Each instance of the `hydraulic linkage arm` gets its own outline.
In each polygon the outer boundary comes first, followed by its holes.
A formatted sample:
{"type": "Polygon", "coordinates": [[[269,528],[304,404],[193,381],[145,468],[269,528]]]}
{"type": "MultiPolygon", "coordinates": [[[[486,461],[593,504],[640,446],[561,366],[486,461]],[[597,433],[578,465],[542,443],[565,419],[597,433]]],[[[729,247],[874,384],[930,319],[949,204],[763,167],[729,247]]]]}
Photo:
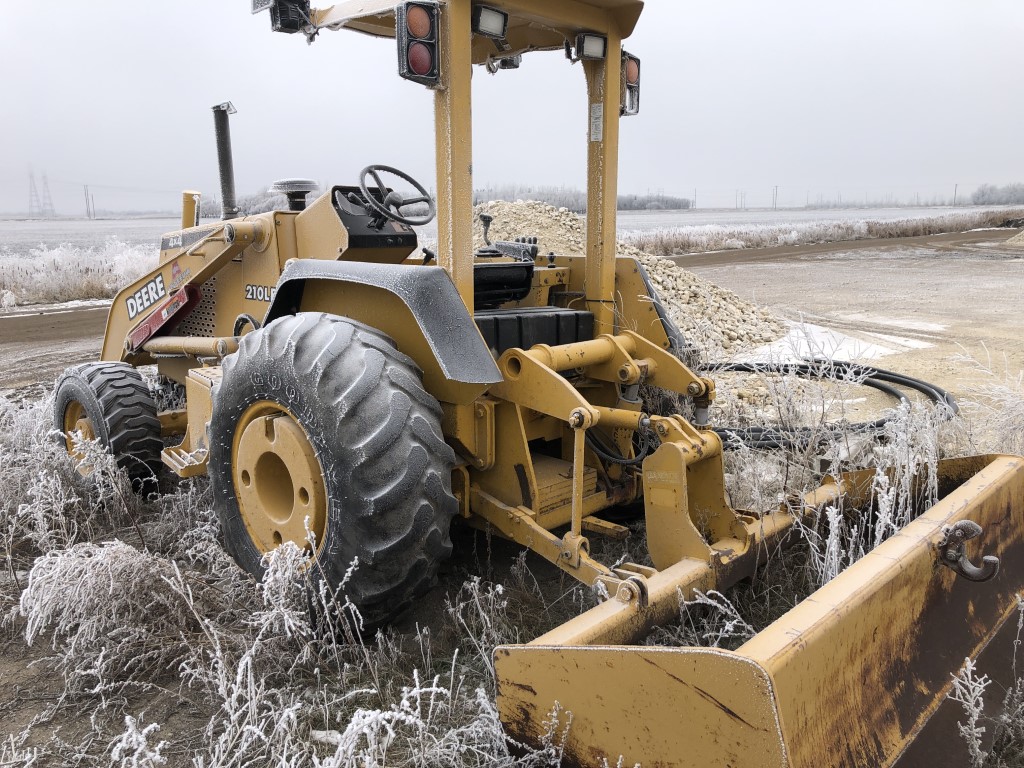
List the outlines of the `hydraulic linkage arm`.
{"type": "Polygon", "coordinates": [[[234,221],[217,227],[178,256],[164,263],[119,292],[111,304],[101,355],[101,360],[120,361],[142,364],[152,338],[184,317],[201,299],[201,286],[235,257],[265,237],[259,222],[234,221]]]}

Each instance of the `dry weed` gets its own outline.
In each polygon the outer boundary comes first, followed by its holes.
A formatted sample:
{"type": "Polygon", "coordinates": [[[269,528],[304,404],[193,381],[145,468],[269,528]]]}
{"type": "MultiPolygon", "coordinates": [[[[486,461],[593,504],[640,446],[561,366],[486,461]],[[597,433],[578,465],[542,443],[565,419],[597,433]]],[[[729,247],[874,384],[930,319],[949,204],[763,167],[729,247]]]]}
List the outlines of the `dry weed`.
{"type": "Polygon", "coordinates": [[[7,247],[0,247],[0,301],[3,309],[20,304],[54,303],[78,300],[110,298],[119,290],[144,274],[156,265],[156,255],[152,247],[145,245],[130,245],[111,235],[100,247],[80,247],[65,243],[54,246],[40,245],[25,252],[16,252],[7,247]]]}
{"type": "MultiPolygon", "coordinates": [[[[10,491],[0,503],[6,577],[0,590],[10,640],[45,645],[59,696],[27,731],[9,734],[0,745],[0,764],[156,765],[186,763],[203,766],[300,765],[539,767],[559,765],[563,735],[554,716],[546,744],[536,751],[507,743],[494,709],[492,651],[497,644],[525,640],[599,599],[584,589],[536,578],[522,555],[503,586],[476,578],[452,589],[441,631],[381,632],[367,638],[344,595],[310,594],[307,557],[295,547],[282,547],[267,557],[267,578],[257,585],[224,554],[205,481],[167,484],[161,497],[138,501],[114,466],[83,443],[86,460],[99,471],[83,479],[49,430],[48,403],[20,405],[0,401],[0,479],[10,491]],[[154,702],[169,701],[189,714],[183,722],[160,719],[154,702]],[[55,737],[46,732],[65,717],[80,725],[55,737]]],[[[902,526],[936,495],[936,460],[980,441],[977,432],[929,406],[897,408],[882,442],[873,449],[876,502],[858,518],[849,510],[828,510],[803,526],[803,543],[784,557],[772,556],[762,574],[725,595],[710,591],[680,602],[680,625],[660,630],[653,641],[735,647],[902,526]]],[[[839,457],[844,434],[823,427],[822,413],[847,395],[818,386],[766,381],[757,398],[723,397],[722,408],[783,424],[822,429],[817,450],[770,453],[749,448],[728,457],[730,491],[737,506],[764,510],[816,483],[815,454],[839,457]]],[[[1012,766],[1024,751],[1024,675],[1014,668],[1016,680],[993,715],[965,720],[965,737],[974,740],[982,727],[995,738],[986,765],[1012,766]]],[[[624,546],[603,544],[602,559],[643,562],[642,535],[624,546]]],[[[1007,386],[1001,402],[1010,412],[1021,404],[1020,387],[1007,386]]],[[[963,697],[975,706],[981,699],[968,687],[963,697]]]]}

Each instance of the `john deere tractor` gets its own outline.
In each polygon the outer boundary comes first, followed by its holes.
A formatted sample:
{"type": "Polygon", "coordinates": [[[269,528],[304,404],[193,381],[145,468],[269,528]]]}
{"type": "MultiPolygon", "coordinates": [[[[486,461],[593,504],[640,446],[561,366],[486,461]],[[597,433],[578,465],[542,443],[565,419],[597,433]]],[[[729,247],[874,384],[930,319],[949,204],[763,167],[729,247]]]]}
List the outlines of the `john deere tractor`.
{"type": "Polygon", "coordinates": [[[253,0],[253,11],[269,9],[274,30],[314,39],[324,30],[348,29],[395,40],[399,75],[435,92],[437,201],[409,175],[384,165],[367,165],[355,184],[331,187],[307,204],[309,181],[281,181],[288,209],[239,217],[233,194],[227,103],[214,108],[221,162],[224,219],[200,225],[198,194],[185,192],[181,230],[163,236],[158,267],[119,293],[111,306],[100,361],[69,369],[58,383],[55,420],[74,451],[73,432],[99,439],[141,486],[162,468],[182,477],[209,476],[226,546],[242,567],[260,577],[264,555],[288,541],[308,550],[312,578],[334,591],[357,560],[344,591],[370,624],[387,622],[430,586],[452,546],[449,531],[455,520],[510,538],[608,597],[604,602],[538,640],[496,650],[499,710],[511,736],[537,742],[554,702],[573,715],[565,754],[583,765],[622,756],[629,765],[848,766],[916,765],[957,737],[940,706],[962,659],[982,652],[1007,623],[1024,582],[1024,460],[996,455],[946,461],[938,469],[944,498],[900,532],[736,651],[633,645],[648,629],[676,615],[679,596],[735,585],[784,544],[797,521],[823,505],[868,504],[870,471],[826,478],[817,490],[776,510],[733,510],[725,492],[721,440],[707,422],[716,385],[681,362],[683,342],[638,261],[615,255],[619,121],[639,111],[642,62],[622,47],[642,13],[640,0],[354,0],[320,10],[301,0],[253,0]],[[471,75],[474,64],[494,72],[517,69],[524,55],[563,50],[586,86],[587,204],[585,256],[556,253],[530,236],[473,249],[471,75]],[[606,511],[639,502],[644,510],[650,564],[607,564],[591,556],[589,536],[623,534],[606,511]],[[647,413],[640,392],[656,386],[689,401],[694,418],[647,413]],[[182,407],[159,410],[138,367],[152,366],[185,395],[182,407]],[[437,253],[421,250],[415,228],[436,216],[437,253]],[[989,557],[977,568],[964,550],[971,537],[989,557]]]}

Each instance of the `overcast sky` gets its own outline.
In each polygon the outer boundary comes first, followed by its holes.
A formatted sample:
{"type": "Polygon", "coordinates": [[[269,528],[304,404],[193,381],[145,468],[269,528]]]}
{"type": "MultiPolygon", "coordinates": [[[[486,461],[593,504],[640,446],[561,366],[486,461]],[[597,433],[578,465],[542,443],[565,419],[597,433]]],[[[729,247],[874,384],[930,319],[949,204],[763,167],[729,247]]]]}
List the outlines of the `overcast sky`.
{"type": "MultiPolygon", "coordinates": [[[[780,204],[802,205],[808,195],[855,200],[954,194],[984,183],[1024,182],[1024,3],[1020,0],[867,0],[845,3],[811,0],[650,0],[626,48],[643,59],[642,113],[622,121],[620,192],[656,191],[690,197],[696,188],[699,206],[733,206],[738,188],[751,206],[770,204],[773,185],[780,185],[780,204]]],[[[232,135],[239,192],[253,192],[278,177],[308,177],[332,183],[353,183],[357,170],[370,163],[395,164],[434,188],[432,94],[396,76],[394,42],[347,32],[325,32],[309,47],[300,35],[272,34],[267,14],[251,16],[249,0],[181,0],[159,3],[136,0],[52,0],[46,4],[0,0],[0,58],[3,118],[0,122],[0,211],[27,211],[29,168],[47,176],[58,214],[83,213],[81,184],[90,183],[98,208],[176,209],[180,188],[219,193],[210,106],[226,99],[235,102],[232,135]]],[[[533,54],[518,71],[474,72],[475,173],[477,185],[507,183],[584,186],[586,107],[582,70],[558,54],[533,54]]]]}

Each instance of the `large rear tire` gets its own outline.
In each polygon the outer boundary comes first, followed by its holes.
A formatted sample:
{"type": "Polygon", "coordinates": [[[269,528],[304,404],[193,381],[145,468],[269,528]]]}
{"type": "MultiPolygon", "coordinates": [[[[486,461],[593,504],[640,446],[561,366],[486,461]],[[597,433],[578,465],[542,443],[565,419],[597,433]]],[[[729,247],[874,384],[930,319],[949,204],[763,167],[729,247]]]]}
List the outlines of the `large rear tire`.
{"type": "Polygon", "coordinates": [[[264,555],[288,540],[311,554],[311,579],[333,590],[341,589],[371,627],[388,621],[434,583],[439,562],[451,554],[449,527],[458,505],[451,493],[451,472],[456,456],[442,437],[440,404],[422,387],[419,369],[386,336],[361,324],[328,315],[306,313],[284,317],[243,337],[237,353],[225,359],[211,419],[209,474],[227,549],[243,569],[262,578],[264,555]],[[358,567],[349,574],[350,565],[358,559],[358,567]]]}
{"type": "Polygon", "coordinates": [[[98,439],[101,445],[115,457],[117,465],[124,470],[137,490],[147,491],[155,489],[156,474],[161,464],[160,455],[162,449],[161,428],[154,400],[146,383],[134,367],[124,363],[94,362],[67,368],[58,380],[55,391],[54,410],[54,427],[63,435],[67,451],[78,461],[79,471],[87,475],[91,469],[80,461],[83,457],[75,450],[72,434],[78,431],[85,439],[98,439]]]}

